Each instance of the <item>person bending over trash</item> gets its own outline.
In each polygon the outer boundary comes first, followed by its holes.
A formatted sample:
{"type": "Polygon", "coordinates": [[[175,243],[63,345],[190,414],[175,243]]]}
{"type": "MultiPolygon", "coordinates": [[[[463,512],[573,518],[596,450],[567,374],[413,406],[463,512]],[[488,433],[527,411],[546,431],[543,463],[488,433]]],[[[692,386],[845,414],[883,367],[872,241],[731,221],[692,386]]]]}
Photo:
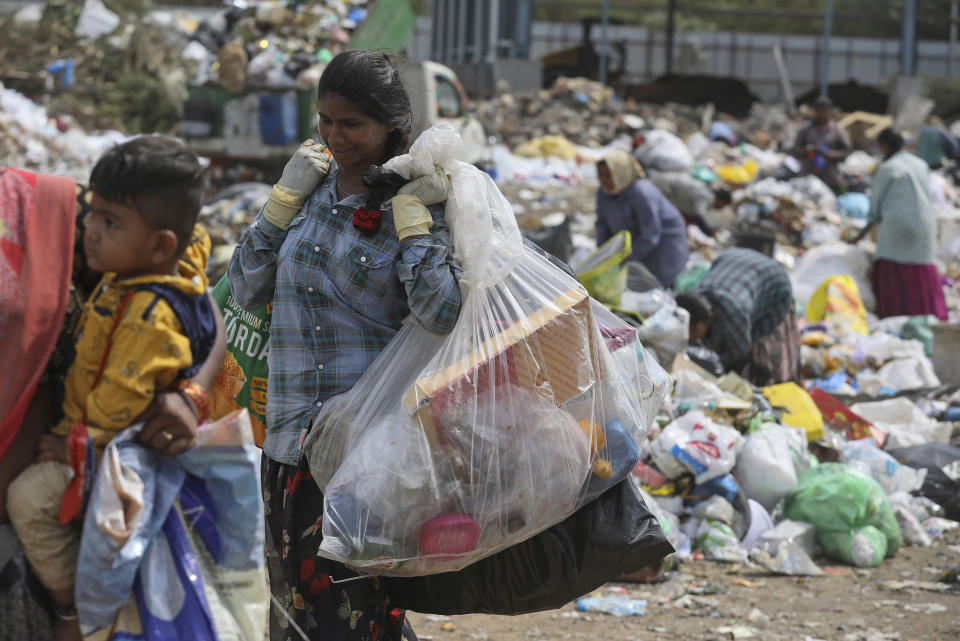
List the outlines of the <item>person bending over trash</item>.
{"type": "Polygon", "coordinates": [[[677,294],[676,303],[690,313],[690,342],[701,340],[718,354],[725,369],[739,373],[756,385],[768,385],[797,379],[799,375],[799,340],[791,285],[786,271],[775,261],[756,251],[736,248],[720,254],[700,284],[693,291],[677,294]]]}
{"type": "Polygon", "coordinates": [[[643,169],[628,152],[615,151],[608,154],[596,164],[601,187],[597,193],[596,206],[597,212],[596,233],[598,247],[620,231],[629,230],[632,240],[632,260],[643,263],[665,287],[672,287],[676,278],[686,265],[688,254],[686,227],[682,214],[651,181],[645,179],[643,169]]]}
{"type": "MultiPolygon", "coordinates": [[[[100,158],[91,175],[92,202],[83,240],[88,267],[106,274],[85,305],[75,344],[75,356],[66,378],[62,420],[40,442],[37,458],[9,486],[7,509],[31,566],[52,597],[56,618],[55,639],[81,639],[74,602],[80,530],[84,501],[83,486],[93,460],[84,460],[90,444],[98,457],[114,436],[137,421],[159,390],[174,387],[191,400],[201,423],[209,405],[204,389],[190,380],[211,353],[217,336],[216,318],[207,293],[206,265],[210,242],[191,243],[203,193],[202,167],[193,153],[176,139],[163,136],[141,136],[111,149],[100,158]]],[[[164,430],[159,436],[171,442],[175,436],[164,430]]]]}

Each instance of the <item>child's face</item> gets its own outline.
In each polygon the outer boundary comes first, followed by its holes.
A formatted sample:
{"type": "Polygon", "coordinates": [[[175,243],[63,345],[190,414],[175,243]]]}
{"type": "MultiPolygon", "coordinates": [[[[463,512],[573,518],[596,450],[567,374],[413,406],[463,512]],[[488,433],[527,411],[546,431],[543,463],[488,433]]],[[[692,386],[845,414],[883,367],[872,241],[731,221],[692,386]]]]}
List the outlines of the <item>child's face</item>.
{"type": "Polygon", "coordinates": [[[116,272],[119,279],[132,277],[148,273],[153,267],[154,253],[156,242],[156,232],[147,225],[135,207],[107,200],[93,192],[91,206],[91,213],[88,217],[84,235],[84,247],[87,265],[92,270],[100,272],[116,272]]]}

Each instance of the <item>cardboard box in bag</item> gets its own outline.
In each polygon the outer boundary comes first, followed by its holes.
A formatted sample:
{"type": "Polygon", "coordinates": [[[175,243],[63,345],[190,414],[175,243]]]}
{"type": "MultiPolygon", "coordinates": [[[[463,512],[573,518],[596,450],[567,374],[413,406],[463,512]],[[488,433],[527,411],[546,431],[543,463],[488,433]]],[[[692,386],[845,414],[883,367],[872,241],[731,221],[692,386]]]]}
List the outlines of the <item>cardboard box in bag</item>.
{"type": "Polygon", "coordinates": [[[589,390],[606,372],[602,339],[596,335],[588,294],[577,287],[567,291],[553,301],[489,338],[453,364],[439,371],[420,377],[404,399],[405,405],[412,410],[431,443],[435,445],[444,443],[442,416],[445,409],[459,403],[472,402],[474,397],[508,383],[537,393],[559,406],[589,390]]]}

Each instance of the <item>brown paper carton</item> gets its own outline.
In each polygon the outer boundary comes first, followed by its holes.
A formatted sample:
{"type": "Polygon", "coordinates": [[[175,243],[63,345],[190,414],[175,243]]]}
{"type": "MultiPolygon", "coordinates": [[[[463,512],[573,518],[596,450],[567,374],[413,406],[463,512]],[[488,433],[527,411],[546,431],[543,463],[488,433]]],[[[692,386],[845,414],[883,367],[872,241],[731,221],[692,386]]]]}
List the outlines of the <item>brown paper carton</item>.
{"type": "Polygon", "coordinates": [[[602,339],[596,336],[587,292],[579,288],[567,291],[549,304],[487,339],[455,363],[442,370],[420,377],[404,399],[405,405],[413,411],[432,444],[442,444],[444,427],[440,418],[446,408],[457,403],[468,402],[479,393],[508,383],[534,391],[559,406],[586,391],[604,375],[605,366],[597,348],[602,348],[602,339]]]}

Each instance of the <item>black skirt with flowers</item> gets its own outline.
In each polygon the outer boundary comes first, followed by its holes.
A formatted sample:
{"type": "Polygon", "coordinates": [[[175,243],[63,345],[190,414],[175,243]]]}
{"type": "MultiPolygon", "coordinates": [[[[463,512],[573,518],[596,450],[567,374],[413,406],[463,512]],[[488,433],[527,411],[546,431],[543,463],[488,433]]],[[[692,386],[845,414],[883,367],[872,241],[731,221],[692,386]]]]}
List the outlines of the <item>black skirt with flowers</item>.
{"type": "Polygon", "coordinates": [[[312,641],[417,641],[403,610],[392,608],[380,581],[374,577],[357,578],[357,574],[342,564],[318,556],[317,551],[322,540],[323,495],[311,475],[307,461],[303,457],[297,467],[279,463],[264,456],[262,462],[262,489],[266,515],[266,553],[272,593],[283,609],[274,602],[271,608],[270,641],[297,641],[304,638],[290,620],[312,641]]]}

